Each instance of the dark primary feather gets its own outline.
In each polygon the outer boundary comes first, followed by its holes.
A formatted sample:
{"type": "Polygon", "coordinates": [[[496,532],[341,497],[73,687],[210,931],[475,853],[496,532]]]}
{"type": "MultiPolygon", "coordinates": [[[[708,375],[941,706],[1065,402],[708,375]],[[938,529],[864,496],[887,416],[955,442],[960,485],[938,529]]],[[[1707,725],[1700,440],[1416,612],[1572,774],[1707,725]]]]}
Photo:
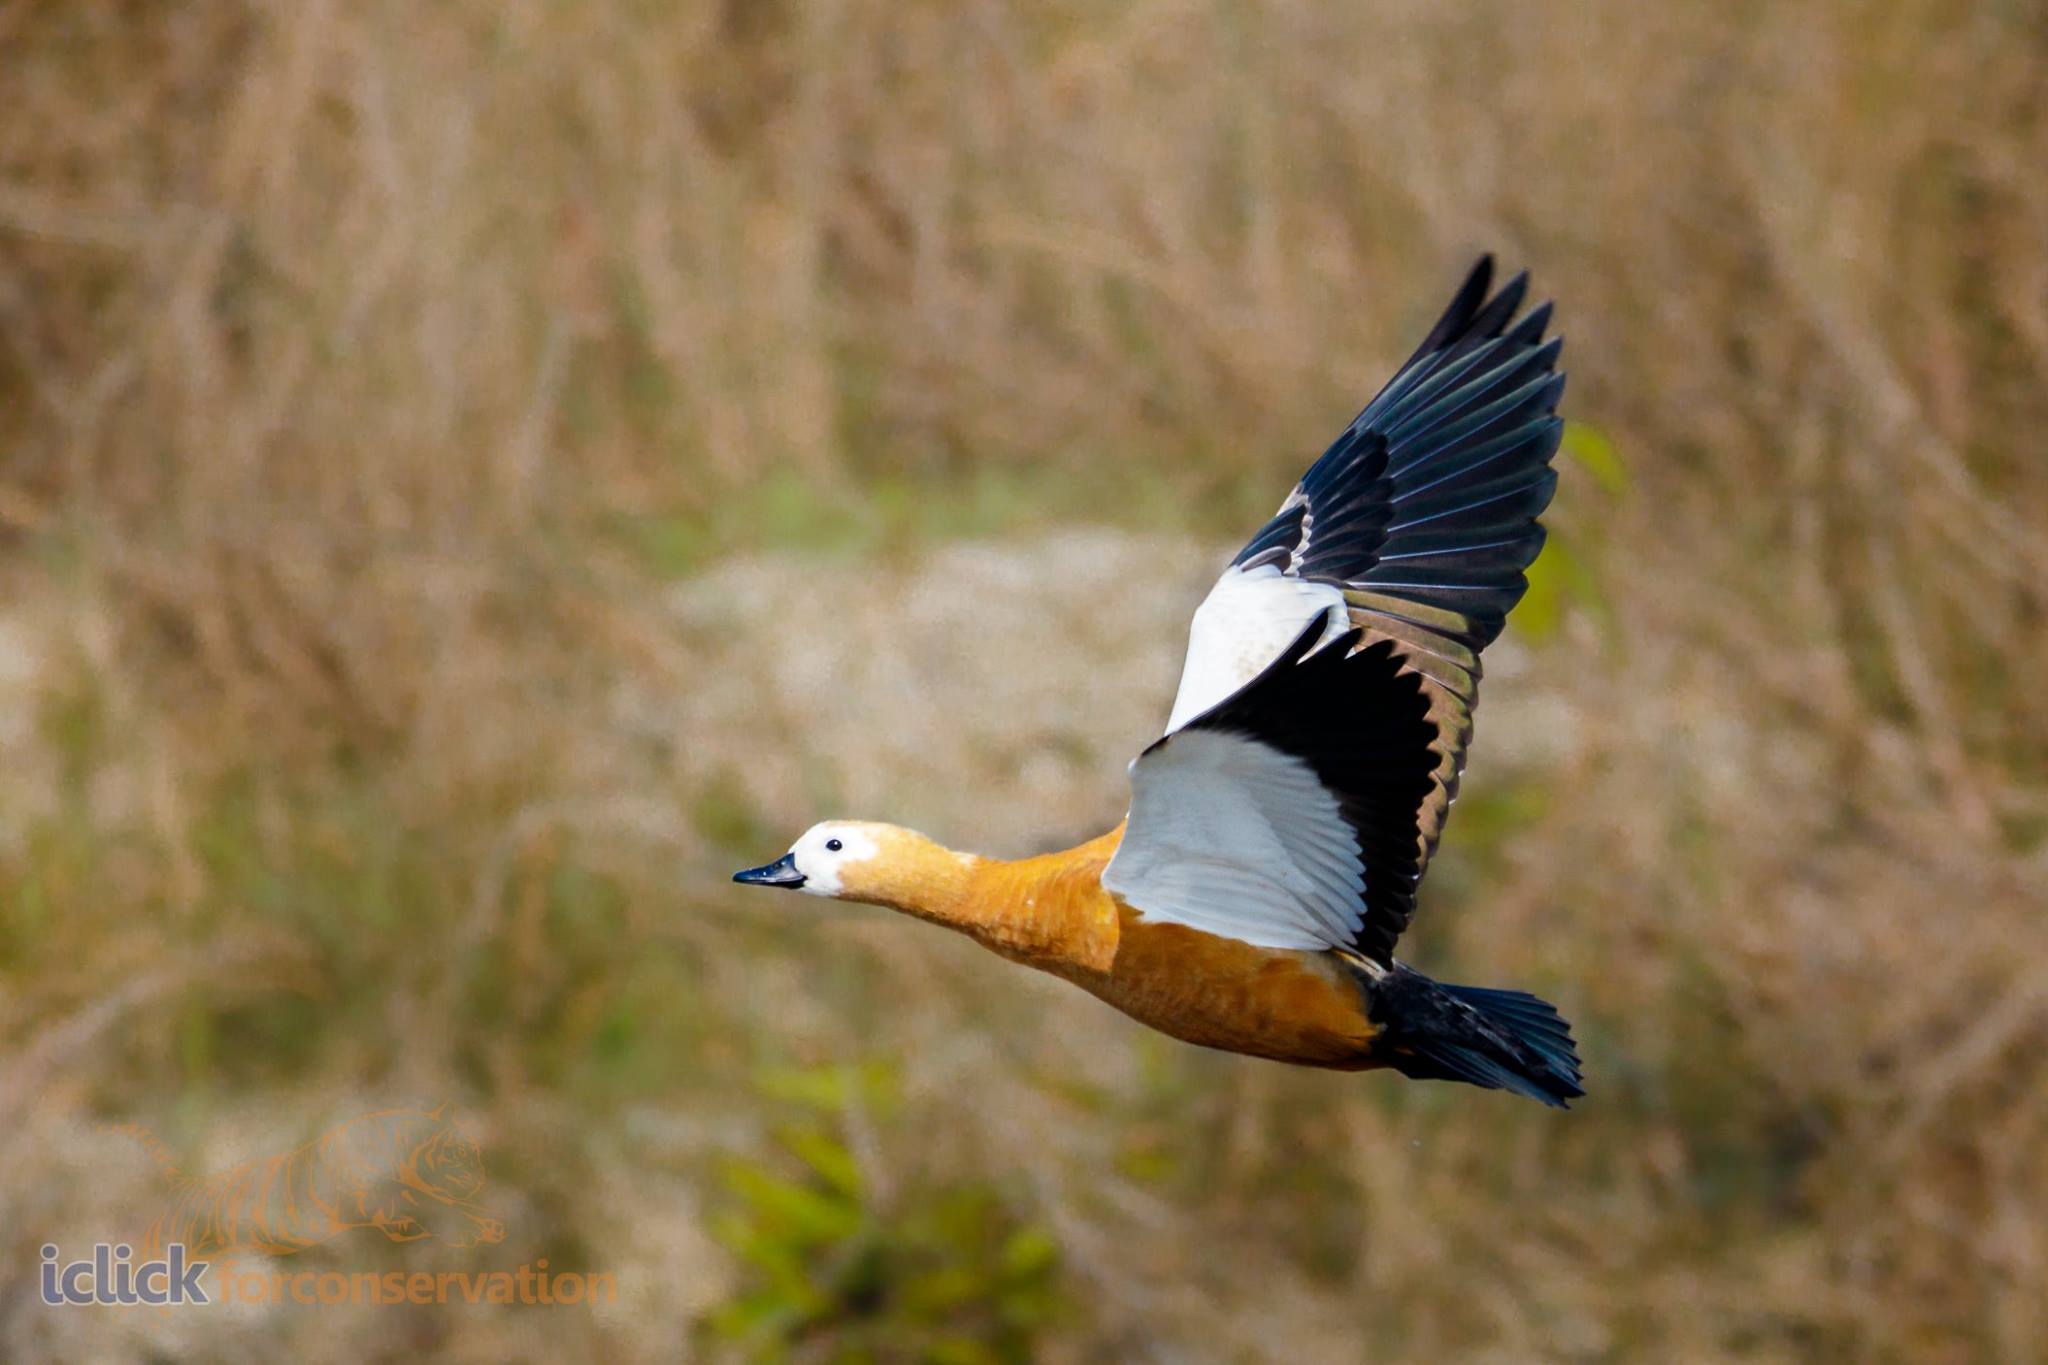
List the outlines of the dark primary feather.
{"type": "Polygon", "coordinates": [[[1527,274],[1518,275],[1488,301],[1491,258],[1479,262],[1424,344],[1303,477],[1295,492],[1306,507],[1307,536],[1296,548],[1302,576],[1377,589],[1398,600],[1436,607],[1464,618],[1453,637],[1475,654],[1495,638],[1527,585],[1522,572],[1539,552],[1543,537],[1535,518],[1547,506],[1556,478],[1548,466],[1562,432],[1555,410],[1565,380],[1554,372],[1562,341],[1541,341],[1551,313],[1546,303],[1510,329],[1507,325],[1526,294],[1527,274]]]}
{"type": "MultiPolygon", "coordinates": [[[[1328,623],[1320,615],[1260,674],[1234,694],[1190,721],[1174,734],[1206,729],[1240,734],[1306,762],[1336,802],[1353,835],[1362,863],[1363,925],[1351,946],[1376,962],[1389,963],[1394,944],[1412,916],[1420,870],[1417,812],[1431,786],[1436,732],[1418,674],[1403,668],[1391,642],[1383,641],[1354,650],[1362,635],[1355,628],[1312,655],[1307,652],[1328,623]]],[[[1171,734],[1153,747],[1172,743],[1171,734]]]]}
{"type": "Polygon", "coordinates": [[[1490,257],[1480,259],[1420,347],[1305,474],[1278,511],[1233,561],[1241,567],[1271,564],[1291,575],[1340,585],[1366,641],[1390,641],[1397,659],[1420,674],[1437,734],[1433,783],[1419,816],[1420,863],[1427,866],[1463,769],[1480,671],[1479,654],[1499,633],[1526,589],[1525,571],[1542,547],[1544,532],[1537,520],[1554,492],[1553,458],[1563,429],[1555,411],[1565,380],[1555,369],[1563,343],[1543,338],[1552,314],[1547,302],[1514,321],[1528,291],[1526,273],[1490,293],[1494,265],[1490,257]]]}

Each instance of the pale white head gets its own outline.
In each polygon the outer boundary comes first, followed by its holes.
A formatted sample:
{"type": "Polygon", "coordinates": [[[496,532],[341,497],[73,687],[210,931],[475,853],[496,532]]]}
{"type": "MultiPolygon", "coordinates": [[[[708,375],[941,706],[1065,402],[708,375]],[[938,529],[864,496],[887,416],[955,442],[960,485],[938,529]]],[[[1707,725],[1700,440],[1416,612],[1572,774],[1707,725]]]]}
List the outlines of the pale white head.
{"type": "Polygon", "coordinates": [[[736,873],[733,880],[742,884],[776,886],[828,897],[845,897],[853,890],[846,873],[873,861],[881,851],[880,827],[860,821],[823,821],[807,830],[783,857],[770,864],[736,873]]]}

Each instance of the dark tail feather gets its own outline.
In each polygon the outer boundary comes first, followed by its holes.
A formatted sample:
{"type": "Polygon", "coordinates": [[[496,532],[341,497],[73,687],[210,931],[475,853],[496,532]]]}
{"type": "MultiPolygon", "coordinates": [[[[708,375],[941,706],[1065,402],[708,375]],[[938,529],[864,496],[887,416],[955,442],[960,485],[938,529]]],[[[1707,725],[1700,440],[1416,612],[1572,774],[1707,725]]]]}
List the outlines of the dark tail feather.
{"type": "Polygon", "coordinates": [[[1570,1099],[1582,1096],[1580,1064],[1568,1024],[1548,1002],[1524,992],[1449,985],[1408,973],[1437,997],[1391,1011],[1389,1043],[1395,1069],[1413,1078],[1460,1080],[1483,1088],[1507,1090],[1562,1109],[1570,1099]]]}

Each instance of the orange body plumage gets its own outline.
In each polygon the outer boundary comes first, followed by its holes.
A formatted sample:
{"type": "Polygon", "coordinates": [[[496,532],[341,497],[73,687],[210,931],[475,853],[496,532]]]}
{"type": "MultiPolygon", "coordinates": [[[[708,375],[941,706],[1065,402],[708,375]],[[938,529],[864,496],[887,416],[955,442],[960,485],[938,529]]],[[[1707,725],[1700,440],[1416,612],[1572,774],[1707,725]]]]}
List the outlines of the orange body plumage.
{"type": "Polygon", "coordinates": [[[871,901],[960,931],[1008,959],[1064,978],[1153,1029],[1190,1043],[1303,1065],[1355,1070],[1386,1064],[1369,1052],[1376,1033],[1356,971],[1346,960],[1325,952],[1264,948],[1172,923],[1150,922],[1102,886],[1101,876],[1124,834],[1124,826],[1069,850],[1018,860],[989,859],[955,853],[905,830],[870,826],[881,850],[868,875],[849,882],[845,898],[871,901]]]}

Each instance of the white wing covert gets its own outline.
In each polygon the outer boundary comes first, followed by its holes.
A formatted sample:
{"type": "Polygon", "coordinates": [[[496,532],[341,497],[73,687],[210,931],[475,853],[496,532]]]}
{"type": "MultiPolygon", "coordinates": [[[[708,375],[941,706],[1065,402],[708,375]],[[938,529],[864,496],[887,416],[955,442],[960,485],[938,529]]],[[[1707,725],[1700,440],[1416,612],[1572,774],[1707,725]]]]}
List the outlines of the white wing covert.
{"type": "Polygon", "coordinates": [[[1327,624],[1313,618],[1253,681],[1149,747],[1132,765],[1133,798],[1127,829],[1101,881],[1143,916],[1270,948],[1352,948],[1384,962],[1413,911],[1419,871],[1416,815],[1431,786],[1435,732],[1418,678],[1382,643],[1354,651],[1360,632],[1351,629],[1311,655],[1327,624]]]}

